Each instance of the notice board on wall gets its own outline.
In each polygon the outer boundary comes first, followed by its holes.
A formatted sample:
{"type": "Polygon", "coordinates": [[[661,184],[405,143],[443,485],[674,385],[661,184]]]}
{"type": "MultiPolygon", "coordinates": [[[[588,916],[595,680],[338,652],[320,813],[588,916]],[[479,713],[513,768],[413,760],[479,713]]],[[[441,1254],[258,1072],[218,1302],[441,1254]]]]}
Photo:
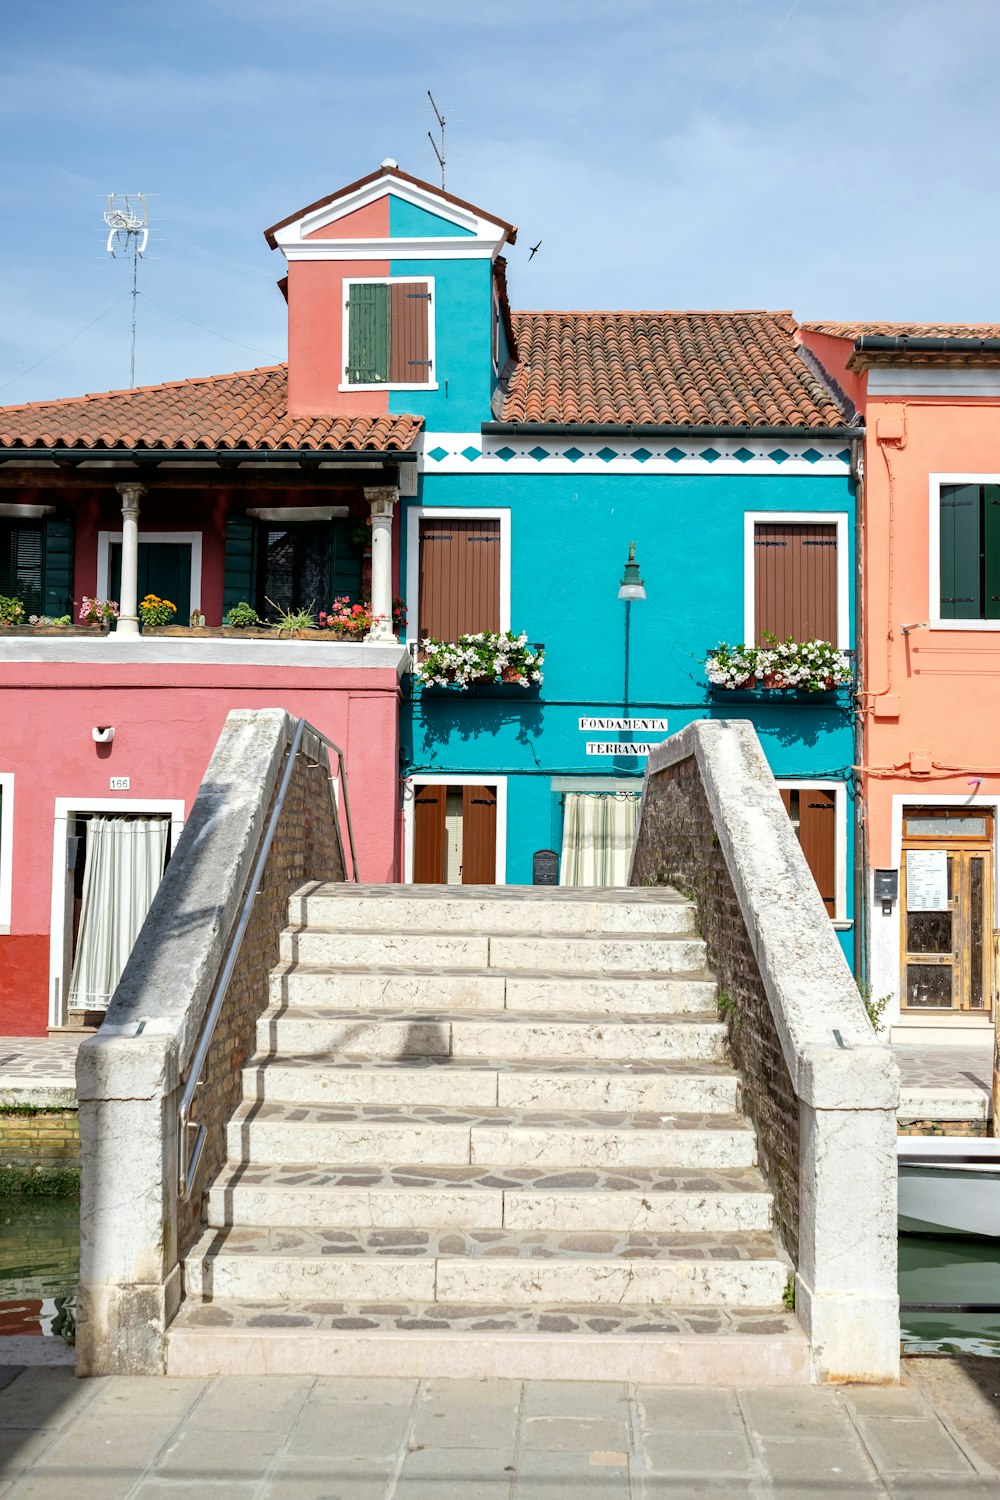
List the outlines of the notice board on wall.
{"type": "Polygon", "coordinates": [[[948,891],[947,850],[907,850],[906,856],[907,911],[943,911],[948,909],[948,891]]]}

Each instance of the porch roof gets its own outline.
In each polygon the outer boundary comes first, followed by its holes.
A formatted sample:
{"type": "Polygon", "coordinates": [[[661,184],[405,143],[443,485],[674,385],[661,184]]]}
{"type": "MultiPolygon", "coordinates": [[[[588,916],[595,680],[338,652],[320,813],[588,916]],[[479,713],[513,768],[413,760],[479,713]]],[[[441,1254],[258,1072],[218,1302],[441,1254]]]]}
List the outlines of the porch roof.
{"type": "Polygon", "coordinates": [[[100,452],[142,450],[205,452],[302,451],[384,454],[413,452],[424,418],[412,414],[330,415],[289,416],[287,409],[287,366],[283,365],[0,409],[0,455],[54,449],[100,452]]]}

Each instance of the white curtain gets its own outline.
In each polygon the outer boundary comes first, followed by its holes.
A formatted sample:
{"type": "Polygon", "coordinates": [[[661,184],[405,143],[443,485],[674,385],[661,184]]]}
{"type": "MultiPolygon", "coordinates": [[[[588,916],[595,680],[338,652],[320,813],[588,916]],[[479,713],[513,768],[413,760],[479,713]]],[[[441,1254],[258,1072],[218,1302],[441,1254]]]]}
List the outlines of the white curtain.
{"type": "Polygon", "coordinates": [[[581,793],[566,793],[565,810],[559,884],[569,886],[623,886],[627,884],[632,845],[638,821],[639,798],[581,793]]]}
{"type": "Polygon", "coordinates": [[[161,878],[165,860],[169,827],[168,818],[91,816],[88,823],[80,924],[69,992],[70,1009],[96,1010],[106,1009],[118,983],[161,878]]]}

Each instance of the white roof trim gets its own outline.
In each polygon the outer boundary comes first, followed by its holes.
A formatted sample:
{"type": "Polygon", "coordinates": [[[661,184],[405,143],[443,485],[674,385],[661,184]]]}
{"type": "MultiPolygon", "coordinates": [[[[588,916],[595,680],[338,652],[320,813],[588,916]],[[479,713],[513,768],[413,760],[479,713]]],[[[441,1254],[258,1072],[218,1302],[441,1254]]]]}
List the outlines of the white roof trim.
{"type": "Polygon", "coordinates": [[[387,172],[348,195],[302,215],[299,219],[275,231],[274,238],[279,248],[300,245],[307,237],[391,193],[416,207],[446,219],[483,241],[501,241],[506,231],[502,224],[458,206],[434,191],[421,188],[387,172]]]}

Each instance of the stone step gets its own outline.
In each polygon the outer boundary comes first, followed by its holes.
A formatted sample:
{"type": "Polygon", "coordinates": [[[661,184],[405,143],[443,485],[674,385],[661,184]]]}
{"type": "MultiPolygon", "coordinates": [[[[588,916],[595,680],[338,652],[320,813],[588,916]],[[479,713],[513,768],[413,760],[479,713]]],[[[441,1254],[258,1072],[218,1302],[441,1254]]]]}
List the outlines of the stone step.
{"type": "Polygon", "coordinates": [[[336,930],[404,932],[409,930],[449,932],[588,935],[686,934],[694,931],[694,905],[671,890],[650,892],[621,889],[503,887],[393,886],[361,887],[328,883],[294,894],[289,901],[289,923],[336,930]]]}
{"type": "Polygon", "coordinates": [[[487,1303],[412,1302],[394,1297],[390,1304],[310,1300],[282,1299],[281,1304],[230,1299],[184,1303],[167,1336],[166,1374],[173,1377],[208,1377],[236,1372],[248,1375],[329,1375],[356,1379],[380,1377],[537,1379],[751,1387],[805,1385],[812,1379],[808,1343],[794,1315],[774,1308],[716,1308],[622,1304],[614,1306],[560,1303],[516,1307],[487,1303]]]}
{"type": "Polygon", "coordinates": [[[367,1012],[300,1005],[287,1007],[271,1006],[257,1021],[257,1051],[263,1054],[310,1056],[334,1059],[350,1058],[411,1057],[493,1058],[500,1062],[531,1059],[544,1063],[552,1059],[577,1059],[589,1062],[634,1061],[725,1060],[726,1028],[720,1021],[681,1017],[654,1021],[642,1016],[619,1016],[612,1020],[567,1013],[540,1018],[528,1013],[506,1011],[485,1017],[472,1012],[446,1011],[439,1014],[398,1011],[367,1012]]]}
{"type": "Polygon", "coordinates": [[[198,1298],[308,1299],[446,1302],[498,1302],[508,1307],[569,1302],[612,1306],[626,1301],[689,1306],[780,1307],[789,1274],[769,1235],[535,1232],[529,1235],[501,1230],[333,1230],[233,1228],[207,1231],[183,1261],[184,1294],[198,1298]]]}
{"type": "Polygon", "coordinates": [[[636,937],[607,937],[597,934],[581,937],[492,936],[486,933],[400,931],[396,932],[332,931],[312,926],[305,928],[288,927],[281,933],[279,958],[287,963],[348,968],[448,971],[471,970],[590,975],[643,975],[703,973],[707,961],[704,941],[693,936],[643,935],[636,937]]]}
{"type": "Polygon", "coordinates": [[[615,978],[452,970],[442,973],[371,968],[339,968],[310,964],[281,963],[270,975],[271,1003],[316,1006],[433,1010],[453,1008],[482,1011],[511,1010],[534,1013],[575,1011],[595,1014],[715,1014],[716,983],[709,973],[652,979],[640,974],[615,978]]]}
{"type": "Polygon", "coordinates": [[[331,1105],[428,1105],[522,1109],[552,1108],[635,1112],[734,1113],[738,1103],[738,1077],[728,1065],[710,1062],[665,1062],[658,1065],[618,1063],[568,1063],[539,1066],[517,1061],[501,1067],[487,1059],[391,1058],[385,1061],[329,1062],[284,1057],[256,1059],[243,1072],[243,1099],[331,1105]]]}
{"type": "Polygon", "coordinates": [[[625,1167],[749,1167],[756,1162],[756,1134],[742,1115],[675,1115],[666,1120],[658,1116],[595,1112],[468,1110],[430,1106],[403,1108],[309,1106],[276,1102],[254,1102],[241,1105],[227,1126],[229,1158],[259,1165],[305,1160],[319,1163],[368,1164],[390,1161],[405,1164],[620,1168],[625,1167]]]}
{"type": "Polygon", "coordinates": [[[617,1231],[704,1232],[766,1231],[771,1227],[772,1197],[757,1169],[719,1171],[678,1169],[667,1174],[660,1169],[548,1171],[522,1167],[498,1171],[475,1166],[316,1167],[312,1164],[264,1166],[233,1162],[207,1193],[206,1221],[211,1227],[322,1228],[350,1229],[431,1226],[442,1228],[582,1231],[598,1228],[617,1231]]]}

